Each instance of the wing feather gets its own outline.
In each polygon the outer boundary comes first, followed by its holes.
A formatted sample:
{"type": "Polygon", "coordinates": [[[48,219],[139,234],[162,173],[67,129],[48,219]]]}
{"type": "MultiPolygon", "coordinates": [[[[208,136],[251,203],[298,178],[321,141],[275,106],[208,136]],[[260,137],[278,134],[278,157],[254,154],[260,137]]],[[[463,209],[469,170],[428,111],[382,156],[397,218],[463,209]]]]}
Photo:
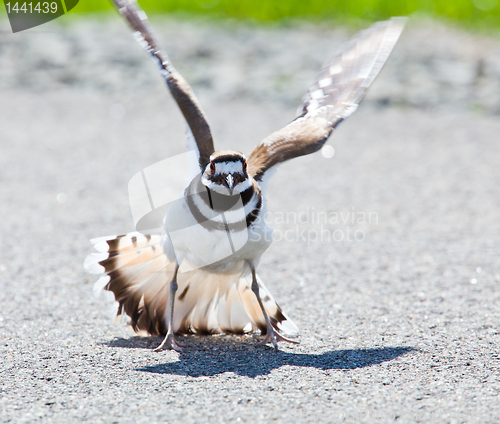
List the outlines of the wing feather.
{"type": "Polygon", "coordinates": [[[213,141],[209,125],[202,109],[196,97],[188,83],[185,80],[176,70],[171,63],[167,55],[161,51],[155,39],[154,34],[148,23],[147,16],[134,0],[113,0],[113,2],[135,32],[134,35],[143,48],[148,52],[159,67],[161,73],[171,93],[178,105],[189,127],[196,142],[196,146],[198,151],[200,168],[204,169],[209,162],[210,155],[214,152],[214,148],[213,141]]]}
{"type": "Polygon", "coordinates": [[[277,164],[290,159],[315,152],[322,147],[336,126],[355,111],[392,51],[406,22],[406,18],[393,18],[387,21],[377,23],[368,29],[361,32],[345,45],[342,50],[325,63],[303,99],[298,116],[294,121],[280,130],[273,133],[262,141],[249,156],[248,161],[249,172],[257,180],[262,180],[264,173],[277,164]]]}

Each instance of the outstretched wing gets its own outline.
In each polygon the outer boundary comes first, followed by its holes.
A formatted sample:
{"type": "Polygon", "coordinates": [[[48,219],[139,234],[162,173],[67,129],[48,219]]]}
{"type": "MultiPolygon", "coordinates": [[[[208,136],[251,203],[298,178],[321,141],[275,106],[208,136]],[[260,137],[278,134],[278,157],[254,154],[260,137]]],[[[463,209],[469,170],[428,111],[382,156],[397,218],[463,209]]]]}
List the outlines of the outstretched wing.
{"type": "Polygon", "coordinates": [[[200,105],[190,86],[171,64],[168,56],[161,51],[154,37],[153,32],[148,23],[147,16],[134,0],[113,0],[120,13],[124,16],[134,31],[134,35],[143,48],[150,54],[152,58],[158,65],[161,73],[171,93],[178,105],[187,122],[196,143],[199,157],[199,165],[203,170],[210,160],[210,156],[214,151],[213,141],[210,129],[207,121],[200,105]]]}
{"type": "Polygon", "coordinates": [[[345,45],[343,49],[324,65],[303,99],[300,114],[293,122],[264,139],[248,157],[248,170],[256,180],[261,180],[266,171],[277,164],[296,157],[312,153],[321,148],[337,125],[354,112],[365,95],[367,90],[383,66],[396,43],[406,22],[406,18],[393,18],[387,21],[379,22],[361,32],[345,45]]]}

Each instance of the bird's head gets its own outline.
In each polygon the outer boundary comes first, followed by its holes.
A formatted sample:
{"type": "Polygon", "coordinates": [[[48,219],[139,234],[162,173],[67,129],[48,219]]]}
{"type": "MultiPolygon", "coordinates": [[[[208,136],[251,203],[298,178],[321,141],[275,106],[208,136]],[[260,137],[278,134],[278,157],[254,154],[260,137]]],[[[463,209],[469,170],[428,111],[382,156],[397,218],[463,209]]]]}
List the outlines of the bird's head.
{"type": "Polygon", "coordinates": [[[220,194],[232,196],[240,193],[248,188],[252,185],[251,177],[247,173],[246,157],[240,152],[228,150],[216,151],[211,155],[209,164],[206,167],[202,176],[202,182],[207,188],[220,194]]]}

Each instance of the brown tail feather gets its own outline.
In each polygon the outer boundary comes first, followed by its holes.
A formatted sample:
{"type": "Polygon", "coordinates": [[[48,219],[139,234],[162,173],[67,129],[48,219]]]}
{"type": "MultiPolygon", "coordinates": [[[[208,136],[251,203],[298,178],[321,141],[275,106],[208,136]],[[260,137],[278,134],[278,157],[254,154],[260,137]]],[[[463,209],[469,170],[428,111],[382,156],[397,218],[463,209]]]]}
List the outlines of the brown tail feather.
{"type": "MultiPolygon", "coordinates": [[[[94,240],[94,245],[101,253],[88,256],[85,267],[94,273],[101,272],[108,276],[105,279],[101,278],[96,284],[95,290],[103,289],[112,292],[118,305],[117,316],[129,316],[132,328],[139,333],[153,335],[163,335],[167,333],[165,314],[169,298],[169,285],[176,265],[163,253],[162,236],[147,236],[137,233],[132,233],[125,235],[102,239],[94,240]]],[[[187,333],[210,334],[225,332],[241,333],[254,331],[259,329],[265,334],[266,330],[265,321],[255,296],[250,288],[251,284],[250,277],[239,272],[231,274],[216,273],[203,270],[178,273],[178,289],[175,302],[173,326],[176,333],[187,333]]],[[[280,309],[259,278],[260,294],[273,325],[276,329],[289,335],[296,335],[298,331],[297,327],[280,309]]]]}

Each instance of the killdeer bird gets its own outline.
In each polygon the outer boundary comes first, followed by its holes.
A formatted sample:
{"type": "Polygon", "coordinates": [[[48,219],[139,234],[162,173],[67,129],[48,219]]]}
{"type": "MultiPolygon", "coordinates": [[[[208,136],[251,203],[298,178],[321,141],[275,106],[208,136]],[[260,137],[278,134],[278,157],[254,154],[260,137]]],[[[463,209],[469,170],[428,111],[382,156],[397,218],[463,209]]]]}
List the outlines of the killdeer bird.
{"type": "Polygon", "coordinates": [[[199,172],[185,190],[183,198],[169,207],[163,222],[165,235],[149,235],[138,232],[92,240],[97,252],[87,258],[85,266],[91,272],[103,274],[94,287],[113,293],[118,308],[117,315],[127,317],[135,332],[166,336],[157,350],[171,348],[181,352],[183,346],[176,342],[174,335],[186,333],[210,334],[231,332],[242,333],[260,330],[266,336],[258,345],[270,343],[278,350],[278,341],[298,343],[288,338],[298,335],[298,328],[280,308],[256,272],[259,259],[270,244],[272,231],[264,221],[265,202],[261,184],[275,166],[290,159],[318,151],[340,123],[354,112],[391,52],[404,26],[404,18],[395,18],[379,23],[360,33],[324,65],[303,99],[299,114],[290,124],[268,136],[248,156],[233,150],[216,151],[208,122],[191,88],[174,68],[165,54],[160,50],[144,13],[133,0],[114,0],[118,9],[132,27],[135,37],[156,62],[165,81],[187,122],[191,147],[196,153],[199,172]]]}

